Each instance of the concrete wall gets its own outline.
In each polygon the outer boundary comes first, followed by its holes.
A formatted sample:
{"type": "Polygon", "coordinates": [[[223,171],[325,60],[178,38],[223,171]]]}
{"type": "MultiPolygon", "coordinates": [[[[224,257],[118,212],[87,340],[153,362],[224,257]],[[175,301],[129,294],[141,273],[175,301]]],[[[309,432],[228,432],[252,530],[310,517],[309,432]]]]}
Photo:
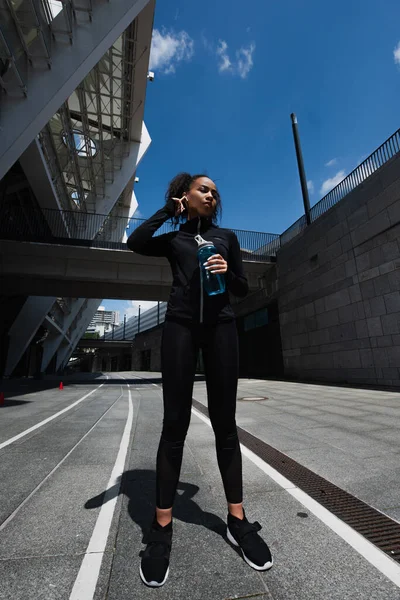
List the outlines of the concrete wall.
{"type": "Polygon", "coordinates": [[[399,249],[400,229],[400,157],[396,157],[310,226],[306,231],[280,250],[277,259],[279,288],[278,296],[285,375],[305,379],[400,386],[400,253],[399,249]]]}

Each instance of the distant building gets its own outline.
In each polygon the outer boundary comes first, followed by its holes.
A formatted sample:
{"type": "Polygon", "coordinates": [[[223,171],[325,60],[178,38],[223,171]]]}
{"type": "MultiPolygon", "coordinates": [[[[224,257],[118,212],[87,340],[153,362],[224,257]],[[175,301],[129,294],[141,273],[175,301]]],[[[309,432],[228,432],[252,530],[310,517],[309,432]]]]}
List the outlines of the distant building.
{"type": "Polygon", "coordinates": [[[88,333],[93,333],[98,332],[100,336],[104,336],[105,333],[110,331],[114,328],[119,326],[119,311],[111,311],[107,310],[101,305],[96,312],[89,325],[86,331],[88,333]]]}

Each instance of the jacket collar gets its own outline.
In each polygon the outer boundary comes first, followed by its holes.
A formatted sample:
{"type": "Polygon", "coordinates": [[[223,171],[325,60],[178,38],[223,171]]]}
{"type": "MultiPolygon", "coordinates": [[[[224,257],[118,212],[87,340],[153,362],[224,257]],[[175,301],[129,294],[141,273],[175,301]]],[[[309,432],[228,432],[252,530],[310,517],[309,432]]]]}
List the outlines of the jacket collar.
{"type": "MultiPolygon", "coordinates": [[[[179,230],[189,233],[196,233],[196,235],[198,231],[198,227],[200,216],[195,218],[191,219],[180,225],[179,230]]],[[[208,218],[201,218],[201,223],[200,232],[203,233],[213,226],[212,219],[208,218]]]]}

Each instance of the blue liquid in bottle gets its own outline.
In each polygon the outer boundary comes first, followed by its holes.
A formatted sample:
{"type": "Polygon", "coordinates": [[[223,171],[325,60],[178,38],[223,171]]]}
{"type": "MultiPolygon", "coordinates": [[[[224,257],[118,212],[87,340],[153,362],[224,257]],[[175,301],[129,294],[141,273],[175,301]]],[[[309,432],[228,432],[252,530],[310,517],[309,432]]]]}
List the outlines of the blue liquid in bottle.
{"type": "Polygon", "coordinates": [[[213,244],[202,239],[200,235],[195,238],[199,245],[197,254],[200,266],[202,270],[202,277],[203,289],[211,296],[223,293],[225,292],[225,279],[224,274],[214,274],[205,268],[204,264],[210,256],[217,254],[219,253],[213,244]]]}

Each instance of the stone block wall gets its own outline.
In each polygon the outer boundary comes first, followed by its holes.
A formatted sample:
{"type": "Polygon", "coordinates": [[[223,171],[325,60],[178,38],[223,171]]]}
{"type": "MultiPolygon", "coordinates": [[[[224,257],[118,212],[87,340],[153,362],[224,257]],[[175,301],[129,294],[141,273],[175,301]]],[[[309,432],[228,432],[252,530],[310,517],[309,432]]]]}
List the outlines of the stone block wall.
{"type": "Polygon", "coordinates": [[[163,324],[150,330],[147,330],[135,336],[132,352],[132,358],[131,369],[135,371],[141,371],[141,354],[143,350],[151,349],[151,356],[150,371],[161,371],[161,340],[163,324]]]}
{"type": "Polygon", "coordinates": [[[393,159],[305,230],[301,235],[282,247],[277,256],[278,282],[278,296],[285,375],[296,378],[345,382],[400,386],[400,156],[393,159]]]}

